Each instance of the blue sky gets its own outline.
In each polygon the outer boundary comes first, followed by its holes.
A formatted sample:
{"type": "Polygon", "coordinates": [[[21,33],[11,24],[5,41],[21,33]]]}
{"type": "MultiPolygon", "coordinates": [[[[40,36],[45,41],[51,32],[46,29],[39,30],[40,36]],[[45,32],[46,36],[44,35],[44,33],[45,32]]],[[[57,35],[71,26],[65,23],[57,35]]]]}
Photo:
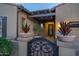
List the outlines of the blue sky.
{"type": "Polygon", "coordinates": [[[57,5],[59,4],[53,3],[23,3],[22,5],[27,9],[30,11],[39,10],[44,9],[48,9],[52,8],[57,5]]]}

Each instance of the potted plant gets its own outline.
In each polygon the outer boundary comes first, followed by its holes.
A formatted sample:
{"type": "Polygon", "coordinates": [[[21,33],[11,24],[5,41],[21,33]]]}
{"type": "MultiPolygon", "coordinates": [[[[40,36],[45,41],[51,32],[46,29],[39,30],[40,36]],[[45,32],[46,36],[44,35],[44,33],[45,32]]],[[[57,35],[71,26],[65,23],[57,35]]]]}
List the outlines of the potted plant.
{"type": "Polygon", "coordinates": [[[73,35],[69,36],[71,35],[67,35],[71,32],[72,29],[70,28],[70,24],[65,22],[60,22],[60,26],[59,30],[58,30],[61,35],[59,36],[58,37],[59,40],[66,42],[70,42],[74,40],[75,38],[75,36],[73,35]]]}

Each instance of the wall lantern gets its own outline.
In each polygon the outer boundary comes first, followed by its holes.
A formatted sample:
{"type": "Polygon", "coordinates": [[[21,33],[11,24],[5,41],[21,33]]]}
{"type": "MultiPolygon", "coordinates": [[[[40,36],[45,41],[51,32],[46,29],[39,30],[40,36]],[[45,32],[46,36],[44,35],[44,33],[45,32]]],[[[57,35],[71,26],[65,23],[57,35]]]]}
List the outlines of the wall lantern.
{"type": "Polygon", "coordinates": [[[59,23],[58,26],[59,29],[61,27],[59,23]]]}
{"type": "Polygon", "coordinates": [[[41,22],[41,27],[43,30],[43,24],[41,22]]]}

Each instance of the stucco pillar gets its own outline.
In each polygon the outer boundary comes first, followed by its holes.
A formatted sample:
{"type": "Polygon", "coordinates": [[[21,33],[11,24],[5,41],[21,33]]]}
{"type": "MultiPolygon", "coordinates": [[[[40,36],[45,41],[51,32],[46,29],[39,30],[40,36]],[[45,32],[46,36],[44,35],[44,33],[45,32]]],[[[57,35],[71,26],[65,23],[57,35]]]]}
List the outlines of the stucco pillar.
{"type": "Polygon", "coordinates": [[[18,40],[19,44],[18,42],[18,55],[21,56],[27,56],[27,50],[28,46],[27,45],[29,41],[33,39],[33,37],[29,37],[27,38],[18,38],[19,42],[18,40]]]}

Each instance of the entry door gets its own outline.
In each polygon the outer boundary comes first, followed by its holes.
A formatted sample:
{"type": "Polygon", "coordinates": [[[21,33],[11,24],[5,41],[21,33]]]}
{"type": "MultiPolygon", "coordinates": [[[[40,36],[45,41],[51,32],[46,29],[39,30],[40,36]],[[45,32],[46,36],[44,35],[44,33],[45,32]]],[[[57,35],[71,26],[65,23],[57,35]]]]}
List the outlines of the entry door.
{"type": "Polygon", "coordinates": [[[54,24],[48,24],[48,36],[54,36],[54,24]]]}

